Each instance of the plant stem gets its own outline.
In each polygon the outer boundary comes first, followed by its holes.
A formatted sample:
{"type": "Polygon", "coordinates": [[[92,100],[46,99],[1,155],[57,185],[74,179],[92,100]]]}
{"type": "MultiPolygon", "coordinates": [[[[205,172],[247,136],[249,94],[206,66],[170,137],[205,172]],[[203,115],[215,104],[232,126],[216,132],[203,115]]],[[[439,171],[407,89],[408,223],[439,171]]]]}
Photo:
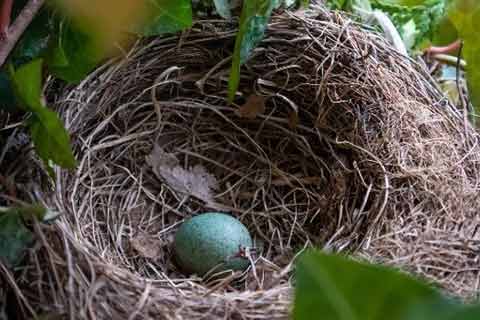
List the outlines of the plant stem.
{"type": "Polygon", "coordinates": [[[438,47],[432,46],[426,49],[426,53],[433,54],[446,54],[450,53],[459,49],[461,45],[461,40],[456,40],[456,41],[446,46],[440,47],[438,47]]]}
{"type": "Polygon", "coordinates": [[[8,28],[10,24],[10,20],[13,0],[3,0],[3,2],[0,9],[0,40],[2,40],[6,38],[6,34],[8,30],[8,28]]]}
{"type": "Polygon", "coordinates": [[[435,60],[446,63],[453,66],[459,66],[461,70],[465,70],[467,66],[467,65],[466,61],[462,59],[458,59],[458,57],[444,54],[437,54],[433,55],[433,57],[435,60]]]}
{"type": "MultiPolygon", "coordinates": [[[[24,32],[39,10],[44,4],[45,0],[29,0],[18,16],[10,27],[6,31],[5,39],[0,43],[0,67],[2,66],[18,40],[24,32]]],[[[2,7],[2,19],[4,14],[3,10],[5,8],[2,7]]]]}

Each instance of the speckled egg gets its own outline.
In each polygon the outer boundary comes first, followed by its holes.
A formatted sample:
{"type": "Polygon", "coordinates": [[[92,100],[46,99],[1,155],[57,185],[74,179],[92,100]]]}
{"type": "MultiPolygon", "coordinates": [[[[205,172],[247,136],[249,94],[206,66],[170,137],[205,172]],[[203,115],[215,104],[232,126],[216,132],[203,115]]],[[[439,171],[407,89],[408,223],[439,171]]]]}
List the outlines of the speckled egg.
{"type": "Polygon", "coordinates": [[[243,270],[247,268],[249,264],[249,260],[241,254],[244,249],[252,247],[252,239],[247,228],[238,220],[232,216],[221,213],[212,212],[202,214],[191,218],[182,223],[175,236],[174,247],[176,261],[183,270],[188,273],[193,273],[201,276],[214,269],[214,273],[226,270],[243,270]]]}

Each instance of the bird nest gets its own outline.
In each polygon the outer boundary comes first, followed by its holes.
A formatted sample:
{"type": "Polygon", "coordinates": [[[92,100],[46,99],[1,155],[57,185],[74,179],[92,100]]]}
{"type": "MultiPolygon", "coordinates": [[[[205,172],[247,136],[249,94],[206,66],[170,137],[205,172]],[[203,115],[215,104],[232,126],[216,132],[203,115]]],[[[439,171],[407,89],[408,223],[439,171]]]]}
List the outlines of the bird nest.
{"type": "Polygon", "coordinates": [[[160,37],[139,43],[120,60],[109,62],[55,101],[71,135],[79,166],[74,172],[58,171],[54,189],[35,193],[45,202],[63,215],[51,226],[36,226],[42,245],[29,254],[33,265],[22,273],[17,293],[28,310],[62,314],[69,318],[116,319],[197,319],[227,319],[287,318],[291,308],[293,282],[292,274],[295,258],[304,248],[313,246],[381,263],[390,264],[429,279],[450,294],[470,299],[477,294],[480,280],[479,260],[480,160],[477,134],[454,107],[442,96],[421,65],[395,52],[380,36],[366,30],[340,15],[318,7],[304,13],[275,15],[264,38],[242,70],[239,89],[233,104],[227,102],[227,85],[236,30],[226,21],[200,21],[180,36],[160,37]],[[229,212],[246,225],[254,238],[255,247],[249,255],[250,269],[211,279],[181,273],[172,258],[172,239],[179,225],[185,218],[209,211],[229,212]]]}

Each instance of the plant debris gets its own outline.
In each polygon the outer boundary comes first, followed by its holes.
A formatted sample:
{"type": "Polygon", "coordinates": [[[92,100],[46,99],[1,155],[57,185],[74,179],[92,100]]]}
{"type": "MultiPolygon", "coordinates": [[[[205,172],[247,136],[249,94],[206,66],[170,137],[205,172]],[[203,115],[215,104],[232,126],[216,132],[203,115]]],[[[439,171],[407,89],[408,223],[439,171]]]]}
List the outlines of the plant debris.
{"type": "Polygon", "coordinates": [[[236,114],[240,117],[251,119],[255,119],[258,115],[264,114],[266,106],[265,105],[266,101],[266,97],[253,94],[248,97],[246,102],[238,109],[236,110],[236,114]]]}
{"type": "Polygon", "coordinates": [[[150,259],[154,259],[158,258],[162,251],[162,247],[163,243],[157,239],[153,237],[147,233],[141,232],[130,239],[130,244],[135,251],[143,257],[150,259]]]}
{"type": "Polygon", "coordinates": [[[174,154],[165,152],[166,151],[159,146],[155,145],[151,154],[146,159],[147,164],[151,166],[153,171],[158,178],[166,183],[174,190],[181,193],[193,196],[203,201],[210,206],[215,206],[214,195],[214,191],[219,187],[216,178],[207,171],[202,165],[195,165],[186,169],[179,165],[179,161],[174,154]]]}

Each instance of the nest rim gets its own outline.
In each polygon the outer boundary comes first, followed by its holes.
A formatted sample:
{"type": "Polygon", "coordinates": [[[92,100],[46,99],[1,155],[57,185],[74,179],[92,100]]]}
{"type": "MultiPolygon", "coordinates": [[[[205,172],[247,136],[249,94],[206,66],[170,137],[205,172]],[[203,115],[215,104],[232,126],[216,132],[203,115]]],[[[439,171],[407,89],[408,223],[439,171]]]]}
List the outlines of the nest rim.
{"type": "MultiPolygon", "coordinates": [[[[76,154],[83,154],[77,174],[59,172],[53,197],[49,190],[40,196],[44,202],[64,212],[82,212],[61,219],[51,227],[35,226],[44,246],[40,251],[31,253],[38,266],[49,265],[55,276],[49,279],[52,290],[37,288],[40,300],[51,299],[58,301],[57,308],[75,318],[76,313],[86,317],[124,316],[150,318],[161,313],[166,318],[206,317],[285,318],[290,314],[293,287],[292,272],[295,260],[302,249],[315,243],[328,250],[353,252],[360,258],[399,266],[410,272],[415,267],[412,262],[397,262],[404,254],[400,247],[391,248],[393,242],[409,243],[406,239],[381,242],[389,233],[399,232],[391,224],[403,214],[408,221],[413,214],[434,221],[429,212],[418,214],[415,206],[422,206],[422,200],[440,210],[442,206],[427,192],[434,187],[428,185],[423,189],[416,184],[432,178],[434,173],[421,171],[423,165],[445,170],[447,178],[435,175],[440,180],[463,175],[466,196],[451,205],[479,205],[470,198],[474,182],[480,179],[480,168],[453,170],[447,161],[467,161],[471,167],[477,158],[477,134],[463,119],[461,114],[439,92],[421,66],[395,52],[379,36],[361,31],[355,23],[321,7],[315,7],[307,14],[286,13],[273,19],[265,40],[252,56],[263,63],[247,63],[246,74],[261,73],[263,82],[242,80],[244,92],[267,96],[276,71],[283,82],[274,102],[267,102],[266,113],[257,115],[254,119],[239,119],[235,109],[225,106],[225,75],[218,71],[228,54],[220,49],[211,49],[209,42],[232,40],[234,32],[222,30],[218,21],[203,21],[181,36],[155,39],[147,43],[139,43],[124,59],[105,64],[69,93],[58,99],[56,104],[74,138],[76,154]],[[145,158],[158,140],[160,127],[171,137],[173,131],[183,147],[189,140],[185,136],[192,133],[191,126],[178,124],[189,117],[188,109],[206,118],[191,118],[206,126],[211,121],[210,132],[200,134],[212,134],[214,143],[221,136],[230,137],[229,145],[253,134],[241,136],[252,123],[278,129],[292,137],[307,136],[317,143],[321,136],[323,148],[335,146],[326,152],[309,142],[294,151],[308,155],[308,164],[328,159],[326,178],[320,181],[336,192],[325,197],[322,209],[334,203],[327,236],[320,240],[307,236],[298,241],[281,262],[259,256],[253,265],[262,267],[207,285],[193,277],[182,277],[170,270],[144,271],[152,266],[145,255],[140,265],[135,257],[124,258],[126,246],[113,247],[125,230],[125,223],[111,223],[113,219],[130,219],[129,225],[134,225],[132,217],[122,217],[106,210],[103,222],[93,227],[103,229],[104,239],[93,232],[86,236],[85,228],[92,228],[101,211],[88,209],[88,201],[109,202],[108,187],[127,182],[106,180],[98,193],[106,193],[102,199],[87,192],[92,186],[80,181],[94,172],[106,175],[121,169],[134,181],[153,184],[143,173],[136,177],[130,169],[138,168],[122,155],[135,142],[139,146],[133,151],[145,158]],[[193,54],[203,54],[216,62],[201,72],[204,76],[192,83],[182,78],[182,88],[175,87],[175,81],[190,74],[180,74],[176,65],[158,67],[158,51],[167,48],[173,52],[189,45],[201,48],[193,54]],[[465,140],[464,145],[453,148],[435,144],[445,163],[429,159],[434,150],[427,150],[425,158],[415,158],[413,153],[421,149],[404,145],[396,135],[400,131],[384,129],[392,124],[408,128],[407,144],[422,138],[429,141],[442,134],[447,134],[456,141],[465,140]],[[323,63],[317,71],[327,78],[334,66],[346,67],[341,76],[322,81],[311,77],[314,99],[308,101],[299,80],[306,75],[295,72],[297,63],[306,63],[310,60],[323,63]],[[272,69],[271,64],[279,63],[270,55],[281,54],[274,41],[284,44],[282,36],[294,34],[291,40],[304,44],[299,53],[287,55],[285,66],[272,69]],[[298,105],[311,107],[299,117],[302,121],[290,128],[291,113],[298,105]],[[120,102],[131,83],[143,83],[130,101],[120,102]],[[134,132],[136,117],[146,113],[143,108],[150,108],[141,133],[134,132]],[[204,98],[160,99],[175,96],[181,89],[204,98]],[[326,110],[313,114],[315,99],[327,102],[326,110]],[[99,161],[92,153],[119,147],[116,155],[105,153],[99,161]],[[399,209],[390,202],[411,199],[414,205],[399,209]],[[354,189],[364,195],[352,202],[342,202],[354,189]],[[343,79],[349,82],[336,92],[331,86],[343,79]],[[114,119],[123,112],[133,125],[114,119]],[[332,55],[320,54],[327,44],[333,46],[332,55]],[[285,93],[287,89],[298,90],[295,101],[285,93]],[[355,187],[347,186],[345,176],[355,177],[355,187]],[[416,190],[403,197],[398,194],[408,189],[398,181],[416,190]],[[77,294],[80,300],[76,303],[66,296],[68,292],[77,294]],[[363,79],[357,60],[366,63],[363,79]],[[377,140],[387,140],[382,147],[371,147],[377,140]],[[371,114],[361,113],[360,102],[364,103],[371,114]],[[73,198],[90,195],[86,204],[73,198]],[[356,98],[348,100],[340,90],[345,90],[356,98]],[[62,273],[68,278],[67,289],[62,286],[62,273]],[[339,108],[348,115],[340,117],[334,108],[339,108]],[[334,117],[339,117],[336,128],[330,127],[334,117]],[[139,68],[152,70],[150,75],[142,74],[139,68]],[[316,46],[317,51],[309,56],[305,52],[316,46]],[[386,150],[400,151],[393,156],[385,154],[386,150]],[[146,96],[152,100],[147,107],[142,100],[146,96]],[[235,131],[239,136],[229,135],[225,127],[235,131]],[[299,86],[288,81],[291,76],[297,79],[299,86]],[[126,129],[127,135],[122,137],[118,128],[126,129]],[[115,165],[102,167],[108,159],[115,165]],[[369,79],[368,73],[377,75],[378,79],[369,79]],[[411,110],[424,110],[417,116],[411,110]],[[284,107],[277,111],[275,102],[284,107]],[[61,260],[63,264],[54,263],[52,259],[61,260]],[[323,158],[317,155],[332,152],[323,158]],[[416,128],[407,127],[410,121],[416,128]],[[319,33],[326,37],[319,41],[319,33]]],[[[427,268],[415,272],[445,287],[446,291],[466,298],[479,289],[465,283],[480,275],[476,271],[453,280],[427,268]]],[[[256,140],[251,139],[248,151],[239,142],[235,148],[251,159],[275,157],[280,147],[259,148],[253,157],[256,140]]],[[[181,222],[185,215],[166,200],[161,204],[177,217],[153,234],[164,234],[181,222]]],[[[191,153],[182,155],[180,162],[188,169],[192,157],[201,153],[199,149],[212,150],[212,142],[202,144],[199,137],[196,145],[191,143],[191,153]]],[[[248,207],[240,209],[223,205],[222,209],[230,210],[260,235],[248,207]]],[[[146,199],[155,203],[155,194],[139,183],[132,194],[120,199],[120,204],[127,207],[139,190],[145,191],[146,199]]],[[[309,186],[297,186],[309,201],[315,198],[309,186]]],[[[203,212],[208,208],[194,201],[189,214],[203,212]]],[[[461,218],[475,219],[471,212],[462,206],[461,218]]],[[[261,172],[271,172],[277,169],[271,160],[261,172]]],[[[290,215],[282,224],[299,224],[290,215]]],[[[29,302],[38,306],[38,300],[31,296],[22,300],[29,302]]],[[[453,211],[447,205],[444,213],[454,219],[453,211]]],[[[157,220],[151,212],[139,219],[157,220]]],[[[293,174],[285,169],[283,179],[292,179],[293,174]]],[[[199,162],[213,173],[211,162],[199,162]]],[[[246,95],[235,104],[239,107],[248,99],[246,95]]],[[[39,269],[33,277],[45,279],[39,269]]],[[[248,161],[234,170],[248,168],[248,161]]],[[[285,192],[280,185],[275,193],[285,192]]],[[[290,237],[288,231],[278,238],[290,237]]],[[[294,237],[306,232],[298,230],[294,237]]],[[[156,195],[171,191],[167,188],[156,195]]],[[[170,248],[163,247],[168,256],[170,248]]],[[[274,136],[269,142],[280,140],[274,136]]]]}

